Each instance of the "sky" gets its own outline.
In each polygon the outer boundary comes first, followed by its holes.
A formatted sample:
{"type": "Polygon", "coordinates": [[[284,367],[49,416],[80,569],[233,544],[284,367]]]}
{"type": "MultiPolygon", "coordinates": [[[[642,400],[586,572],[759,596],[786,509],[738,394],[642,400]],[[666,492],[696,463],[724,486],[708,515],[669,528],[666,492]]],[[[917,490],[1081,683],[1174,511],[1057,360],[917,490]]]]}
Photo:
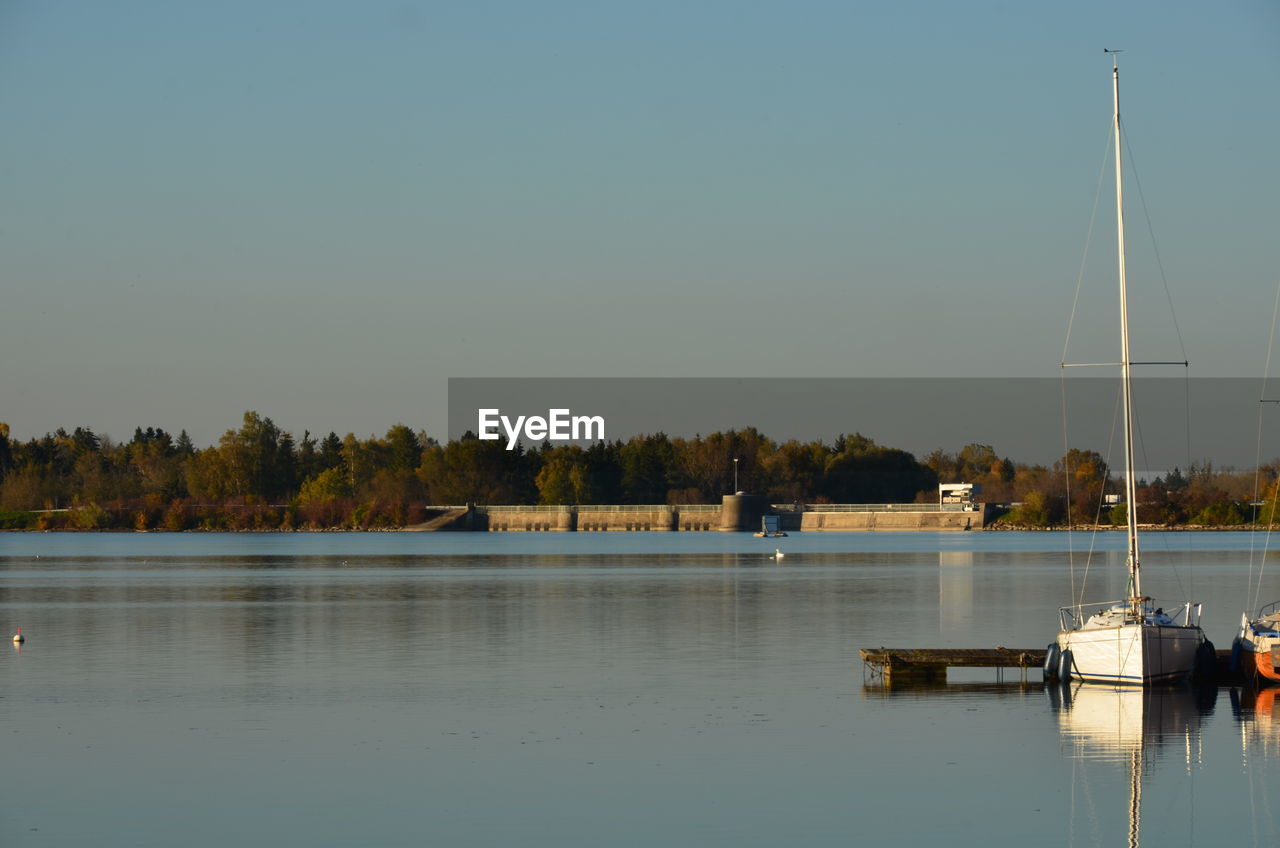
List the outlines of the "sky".
{"type": "Polygon", "coordinates": [[[1275,201],[1280,195],[1280,6],[1270,0],[1039,3],[689,2],[187,2],[2,0],[0,15],[0,417],[20,440],[79,425],[126,441],[136,426],[188,431],[198,446],[212,443],[254,409],[290,432],[381,434],[397,422],[445,436],[448,377],[1056,377],[1071,321],[1070,360],[1115,359],[1116,295],[1109,159],[1110,63],[1102,48],[1119,48],[1126,143],[1135,358],[1189,358],[1194,377],[1262,374],[1280,265],[1275,201]]]}

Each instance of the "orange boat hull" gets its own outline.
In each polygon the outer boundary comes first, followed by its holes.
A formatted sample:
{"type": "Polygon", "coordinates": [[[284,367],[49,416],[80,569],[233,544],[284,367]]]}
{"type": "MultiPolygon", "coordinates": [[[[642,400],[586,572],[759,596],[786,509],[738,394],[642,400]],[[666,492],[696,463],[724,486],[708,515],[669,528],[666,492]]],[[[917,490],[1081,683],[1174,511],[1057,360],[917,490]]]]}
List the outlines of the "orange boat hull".
{"type": "Polygon", "coordinates": [[[1260,645],[1255,644],[1246,639],[1238,639],[1237,644],[1240,648],[1239,661],[1242,674],[1247,678],[1251,677],[1263,682],[1280,684],[1280,667],[1276,664],[1279,659],[1276,648],[1280,646],[1260,645]]]}

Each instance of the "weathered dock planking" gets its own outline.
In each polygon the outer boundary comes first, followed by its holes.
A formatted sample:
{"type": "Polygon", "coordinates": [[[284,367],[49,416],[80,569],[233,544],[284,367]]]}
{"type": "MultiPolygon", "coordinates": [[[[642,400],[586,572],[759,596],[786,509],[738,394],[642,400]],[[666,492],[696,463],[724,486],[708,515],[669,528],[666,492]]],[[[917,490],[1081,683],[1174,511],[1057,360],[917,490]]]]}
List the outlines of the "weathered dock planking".
{"type": "Polygon", "coordinates": [[[987,649],[962,649],[888,648],[860,649],[862,660],[876,672],[882,673],[887,681],[902,680],[943,682],[949,667],[1009,668],[1042,668],[1047,649],[1014,649],[1002,647],[987,649]]]}
{"type": "MultiPolygon", "coordinates": [[[[1024,671],[1029,668],[1042,669],[1047,649],[1014,649],[1002,647],[987,649],[946,648],[942,649],[916,648],[880,648],[860,649],[861,660],[875,673],[883,675],[885,682],[945,682],[947,669],[953,667],[1000,668],[1018,668],[1024,671]]],[[[1217,682],[1234,686],[1240,682],[1238,673],[1234,674],[1230,671],[1231,650],[1217,650],[1217,682]]]]}

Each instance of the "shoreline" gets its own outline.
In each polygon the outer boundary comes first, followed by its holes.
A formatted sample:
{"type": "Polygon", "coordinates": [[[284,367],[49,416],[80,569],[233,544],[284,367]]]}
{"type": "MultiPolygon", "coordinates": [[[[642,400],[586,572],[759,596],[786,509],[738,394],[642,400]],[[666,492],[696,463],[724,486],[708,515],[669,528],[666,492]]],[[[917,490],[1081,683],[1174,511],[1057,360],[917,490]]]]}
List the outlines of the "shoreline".
{"type": "MultiPolygon", "coordinates": [[[[451,529],[424,530],[415,525],[385,527],[269,528],[189,528],[180,530],[117,528],[90,529],[86,528],[0,528],[0,533],[57,533],[76,534],[99,533],[111,534],[188,533],[281,534],[306,533],[408,533],[437,532],[452,534],[522,532],[526,531],[500,531],[451,529]]],[[[1017,526],[995,524],[964,532],[991,533],[1019,532],[1040,533],[1069,532],[1126,532],[1124,527],[1109,525],[1081,525],[1049,527],[1017,526]]],[[[1244,525],[1154,525],[1138,525],[1141,533],[1178,532],[1236,532],[1261,531],[1269,528],[1244,525]]],[[[957,532],[952,530],[882,530],[807,531],[815,535],[836,532],[860,533],[865,532],[893,533],[904,532],[929,532],[950,533],[957,532]]],[[[751,530],[678,530],[682,533],[751,533],[751,530]]],[[[655,532],[673,532],[657,530],[615,530],[614,533],[655,532]]],[[[802,534],[806,531],[794,530],[789,534],[802,534]]]]}

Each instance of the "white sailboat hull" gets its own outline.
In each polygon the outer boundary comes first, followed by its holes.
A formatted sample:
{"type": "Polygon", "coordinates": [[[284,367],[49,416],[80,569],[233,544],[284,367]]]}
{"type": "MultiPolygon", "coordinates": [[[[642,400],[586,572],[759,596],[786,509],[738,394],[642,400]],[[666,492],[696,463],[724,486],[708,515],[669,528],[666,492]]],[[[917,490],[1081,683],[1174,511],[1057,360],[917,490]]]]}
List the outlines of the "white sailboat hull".
{"type": "Polygon", "coordinates": [[[1195,626],[1157,625],[1145,623],[1128,623],[1060,632],[1057,640],[1060,650],[1071,652],[1070,678],[1083,681],[1117,684],[1144,685],[1176,681],[1190,676],[1195,670],[1197,652],[1204,638],[1201,629],[1195,626]]]}

